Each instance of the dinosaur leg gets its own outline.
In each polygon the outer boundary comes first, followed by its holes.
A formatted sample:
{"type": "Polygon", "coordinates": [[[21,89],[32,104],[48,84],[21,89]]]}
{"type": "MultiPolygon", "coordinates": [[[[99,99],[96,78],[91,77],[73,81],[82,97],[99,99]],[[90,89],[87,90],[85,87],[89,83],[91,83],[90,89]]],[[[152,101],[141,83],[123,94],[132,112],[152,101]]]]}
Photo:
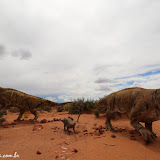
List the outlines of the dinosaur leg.
{"type": "Polygon", "coordinates": [[[20,121],[20,120],[22,117],[25,111],[24,110],[20,110],[20,113],[18,117],[15,121],[20,121]]]}
{"type": "Polygon", "coordinates": [[[108,111],[106,111],[106,121],[105,126],[106,124],[106,130],[110,129],[108,130],[113,131],[114,131],[114,129],[111,123],[112,115],[113,114],[108,111]]]}
{"type": "Polygon", "coordinates": [[[156,138],[157,138],[156,134],[152,131],[152,122],[148,123],[145,123],[145,128],[146,128],[153,133],[156,138]]]}
{"type": "Polygon", "coordinates": [[[139,123],[141,118],[142,118],[142,113],[145,108],[142,107],[145,106],[143,102],[138,102],[132,109],[129,116],[130,120],[130,124],[138,131],[139,131],[143,138],[146,144],[147,144],[153,141],[153,139],[154,141],[156,137],[155,134],[151,131],[152,129],[152,124],[150,123],[151,124],[146,124],[147,127],[144,127],[139,123]]]}
{"type": "Polygon", "coordinates": [[[31,120],[33,121],[37,121],[38,115],[36,109],[30,109],[30,111],[35,117],[31,120]]]}
{"type": "Polygon", "coordinates": [[[64,131],[66,131],[66,125],[64,125],[64,131]]]}
{"type": "Polygon", "coordinates": [[[69,129],[68,125],[67,127],[67,131],[70,132],[69,129]]]}
{"type": "Polygon", "coordinates": [[[156,137],[155,136],[151,131],[142,126],[139,122],[135,121],[131,121],[130,123],[136,130],[140,132],[140,133],[144,139],[145,143],[147,144],[153,141],[153,139],[154,141],[156,137]]]}
{"type": "Polygon", "coordinates": [[[73,128],[74,133],[76,133],[75,128],[75,124],[73,128]]]}

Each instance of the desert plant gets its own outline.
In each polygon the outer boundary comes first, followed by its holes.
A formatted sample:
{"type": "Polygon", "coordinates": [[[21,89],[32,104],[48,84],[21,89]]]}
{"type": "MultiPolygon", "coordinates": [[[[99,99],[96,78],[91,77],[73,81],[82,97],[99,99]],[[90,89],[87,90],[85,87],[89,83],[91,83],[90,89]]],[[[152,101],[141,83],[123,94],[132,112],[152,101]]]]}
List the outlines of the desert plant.
{"type": "Polygon", "coordinates": [[[4,122],[7,120],[4,118],[0,118],[0,125],[3,121],[4,122]]]}
{"type": "MultiPolygon", "coordinates": [[[[0,124],[6,120],[7,119],[3,118],[3,116],[5,112],[5,111],[0,108],[0,124]]],[[[0,105],[0,107],[1,107],[1,106],[0,105]]]]}
{"type": "Polygon", "coordinates": [[[46,107],[41,107],[36,110],[40,111],[44,111],[51,112],[52,108],[49,106],[44,106],[46,107]]]}
{"type": "Polygon", "coordinates": [[[67,104],[63,105],[63,110],[65,111],[69,111],[69,110],[71,106],[71,104],[67,104]]]}
{"type": "Polygon", "coordinates": [[[20,111],[19,108],[15,107],[10,107],[9,111],[13,113],[16,113],[20,111]]]}
{"type": "Polygon", "coordinates": [[[81,114],[85,112],[86,113],[92,113],[92,110],[94,106],[94,100],[89,99],[85,100],[84,98],[79,98],[74,100],[73,101],[73,102],[68,105],[68,108],[69,114],[78,114],[77,122],[78,122],[81,114]]]}
{"type": "Polygon", "coordinates": [[[45,108],[44,106],[44,111],[51,112],[52,108],[50,106],[46,106],[45,108]]]}
{"type": "Polygon", "coordinates": [[[92,109],[94,108],[94,100],[90,99],[85,100],[84,98],[77,98],[79,99],[75,99],[71,104],[69,104],[68,110],[70,114],[79,114],[79,111],[82,110],[84,111],[82,112],[88,113],[92,113],[92,109]]]}
{"type": "Polygon", "coordinates": [[[94,114],[98,119],[100,111],[98,109],[94,109],[93,112],[94,114]]]}
{"type": "Polygon", "coordinates": [[[63,105],[59,105],[61,106],[57,106],[57,112],[62,112],[63,110],[63,105]]]}

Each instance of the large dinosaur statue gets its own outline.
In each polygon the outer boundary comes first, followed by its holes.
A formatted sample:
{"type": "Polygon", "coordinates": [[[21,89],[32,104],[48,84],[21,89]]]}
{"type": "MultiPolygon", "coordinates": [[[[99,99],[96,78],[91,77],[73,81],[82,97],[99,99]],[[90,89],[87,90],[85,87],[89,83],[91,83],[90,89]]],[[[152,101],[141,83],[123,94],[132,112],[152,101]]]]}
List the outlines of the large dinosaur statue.
{"type": "Polygon", "coordinates": [[[152,122],[159,120],[160,120],[160,89],[146,89],[135,87],[137,88],[129,88],[116,92],[113,93],[101,99],[100,98],[99,104],[102,108],[103,107],[105,106],[107,110],[106,113],[106,130],[108,129],[112,131],[114,131],[114,129],[110,121],[114,116],[115,113],[126,113],[130,119],[130,123],[136,130],[140,132],[146,143],[150,143],[151,142],[156,138],[156,134],[152,131],[152,122]],[[145,123],[145,127],[144,127],[138,122],[143,122],[145,123]]]}
{"type": "Polygon", "coordinates": [[[0,86],[0,111],[8,109],[11,107],[16,107],[20,109],[20,113],[17,119],[15,120],[19,121],[22,117],[25,111],[30,110],[31,113],[35,116],[33,120],[37,120],[38,116],[36,109],[40,107],[47,106],[53,106],[64,105],[62,104],[57,103],[41,98],[26,94],[26,93],[21,92],[14,89],[6,88],[1,88],[0,86]]]}

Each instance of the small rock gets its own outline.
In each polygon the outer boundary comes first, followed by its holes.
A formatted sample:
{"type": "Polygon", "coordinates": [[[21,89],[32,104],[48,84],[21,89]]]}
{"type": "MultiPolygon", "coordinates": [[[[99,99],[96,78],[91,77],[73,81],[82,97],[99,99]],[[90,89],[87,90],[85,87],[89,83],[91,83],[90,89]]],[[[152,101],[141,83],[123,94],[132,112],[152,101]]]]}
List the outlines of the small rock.
{"type": "Polygon", "coordinates": [[[60,158],[58,157],[60,156],[56,155],[55,159],[60,158]]]}
{"type": "Polygon", "coordinates": [[[83,130],[83,132],[88,132],[88,130],[83,130]]]}
{"type": "Polygon", "coordinates": [[[47,121],[48,120],[44,119],[39,122],[41,123],[47,123],[47,121]]]}
{"type": "Polygon", "coordinates": [[[60,121],[62,119],[54,118],[53,117],[53,121],[60,121]]]}
{"type": "Polygon", "coordinates": [[[13,122],[8,125],[17,125],[15,124],[17,123],[13,122]]]}
{"type": "Polygon", "coordinates": [[[96,123],[92,124],[95,126],[98,124],[96,123]]]}
{"type": "Polygon", "coordinates": [[[78,151],[78,150],[74,148],[75,149],[71,152],[73,152],[77,153],[78,151]]]}
{"type": "Polygon", "coordinates": [[[56,127],[51,128],[55,130],[58,128],[56,127]]]}
{"type": "Polygon", "coordinates": [[[69,145],[69,143],[65,142],[63,142],[67,145],[69,145]]]}
{"type": "Polygon", "coordinates": [[[56,138],[52,138],[49,140],[54,140],[56,138]]]}
{"type": "Polygon", "coordinates": [[[43,126],[41,125],[34,125],[32,131],[43,129],[43,126]]]}
{"type": "Polygon", "coordinates": [[[98,128],[98,132],[101,134],[103,134],[104,130],[103,132],[103,128],[101,124],[98,128]]]}
{"type": "Polygon", "coordinates": [[[134,131],[130,131],[129,134],[134,134],[134,131]]]}
{"type": "Polygon", "coordinates": [[[80,132],[81,131],[76,131],[75,134],[79,134],[80,132]]]}
{"type": "Polygon", "coordinates": [[[94,135],[98,136],[102,135],[100,133],[95,133],[94,135]]]}
{"type": "Polygon", "coordinates": [[[116,138],[116,137],[113,133],[111,136],[112,138],[116,138]]]}
{"type": "Polygon", "coordinates": [[[9,128],[8,124],[1,125],[4,127],[2,128],[9,128]]]}
{"type": "Polygon", "coordinates": [[[67,150],[67,148],[62,146],[61,149],[67,150]]]}
{"type": "Polygon", "coordinates": [[[41,152],[39,151],[37,151],[37,154],[41,154],[41,152]]]}

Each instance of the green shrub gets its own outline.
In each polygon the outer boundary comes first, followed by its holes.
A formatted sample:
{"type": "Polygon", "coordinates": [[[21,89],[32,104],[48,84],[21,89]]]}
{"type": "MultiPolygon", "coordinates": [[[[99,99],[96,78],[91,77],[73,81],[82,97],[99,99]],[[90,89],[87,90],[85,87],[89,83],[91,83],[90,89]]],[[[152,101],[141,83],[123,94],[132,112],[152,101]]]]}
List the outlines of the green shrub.
{"type": "Polygon", "coordinates": [[[52,108],[48,106],[46,107],[44,107],[44,111],[51,112],[52,108]]]}
{"type": "Polygon", "coordinates": [[[19,108],[15,107],[10,107],[9,111],[13,113],[16,113],[20,111],[19,108]]]}
{"type": "Polygon", "coordinates": [[[67,104],[63,105],[63,110],[65,111],[69,111],[69,110],[71,106],[71,104],[67,104]]]}
{"type": "Polygon", "coordinates": [[[61,112],[65,109],[63,109],[63,105],[59,106],[57,106],[57,112],[61,112]]]}
{"type": "Polygon", "coordinates": [[[95,101],[91,99],[84,100],[86,99],[83,98],[77,98],[79,99],[75,99],[72,103],[70,103],[68,108],[69,114],[79,114],[81,112],[88,113],[92,113],[92,109],[94,108],[94,103],[95,101]]]}
{"type": "Polygon", "coordinates": [[[3,121],[4,122],[7,120],[4,118],[0,118],[0,125],[3,121]]]}
{"type": "Polygon", "coordinates": [[[100,111],[98,109],[94,109],[93,112],[94,114],[98,119],[100,111]]]}
{"type": "Polygon", "coordinates": [[[5,114],[2,112],[0,112],[0,118],[5,114]]]}
{"type": "Polygon", "coordinates": [[[44,111],[51,112],[52,108],[49,106],[44,106],[46,107],[41,107],[36,110],[40,111],[44,111]]]}
{"type": "Polygon", "coordinates": [[[3,118],[3,116],[5,112],[5,110],[4,112],[1,108],[0,115],[0,124],[6,120],[7,119],[3,118]]]}

